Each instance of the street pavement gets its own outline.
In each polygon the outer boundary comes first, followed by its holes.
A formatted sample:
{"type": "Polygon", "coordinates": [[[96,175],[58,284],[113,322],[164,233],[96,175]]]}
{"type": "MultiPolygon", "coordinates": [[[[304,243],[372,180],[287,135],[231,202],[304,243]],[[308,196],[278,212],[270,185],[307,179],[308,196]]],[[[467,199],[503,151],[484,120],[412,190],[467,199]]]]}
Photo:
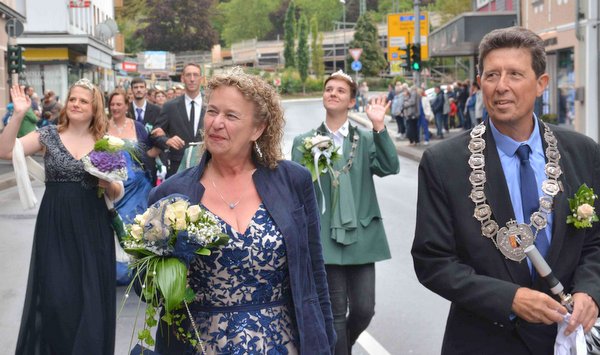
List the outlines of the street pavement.
{"type": "MultiPolygon", "coordinates": [[[[0,276],[4,281],[4,285],[0,290],[0,295],[4,301],[0,305],[0,348],[5,350],[0,353],[14,353],[25,293],[27,276],[29,265],[29,255],[22,255],[30,253],[34,227],[38,207],[31,210],[23,210],[20,204],[11,163],[6,161],[0,161],[0,223],[3,229],[3,241],[0,245],[0,257],[4,262],[5,267],[1,269],[0,276]]],[[[129,305],[121,309],[121,302],[125,291],[125,287],[118,287],[117,292],[119,319],[117,327],[117,333],[122,335],[117,339],[116,354],[124,353],[131,348],[132,336],[131,326],[136,323],[137,304],[139,300],[133,295],[128,301],[129,305]]],[[[418,162],[426,149],[442,141],[437,139],[431,139],[429,147],[422,144],[411,146],[407,140],[395,140],[396,146],[399,155],[418,162]]],[[[363,112],[352,112],[349,117],[360,125],[370,127],[370,123],[363,112]]],[[[41,200],[44,190],[44,184],[34,181],[33,186],[36,197],[41,200]]],[[[386,125],[393,138],[397,132],[396,123],[388,116],[386,120],[386,125]]],[[[456,128],[445,135],[448,139],[462,131],[456,128]]],[[[359,355],[372,354],[363,350],[360,346],[356,346],[355,352],[359,355]]],[[[384,311],[378,316],[382,318],[387,317],[384,311]]],[[[411,171],[409,175],[415,176],[417,171],[411,171]]],[[[408,278],[413,278],[412,273],[407,272],[408,278]]],[[[136,328],[139,328],[141,319],[138,319],[136,328]]],[[[432,326],[439,327],[437,319],[432,326]]],[[[41,162],[41,157],[36,155],[35,159],[41,162]]],[[[411,260],[403,260],[409,266],[411,260]]],[[[382,265],[382,272],[386,266],[382,265]]],[[[432,294],[427,296],[434,298],[432,294]]]]}
{"type": "MultiPolygon", "coordinates": [[[[424,140],[421,134],[420,142],[416,145],[411,145],[407,138],[401,139],[395,138],[397,133],[398,133],[396,121],[390,116],[386,114],[385,123],[388,130],[395,143],[397,152],[399,155],[410,159],[419,162],[423,153],[426,149],[443,141],[451,138],[463,132],[463,129],[459,128],[450,129],[450,132],[444,132],[444,139],[439,139],[435,138],[435,127],[430,124],[429,129],[431,136],[429,145],[424,144],[424,140]]],[[[350,119],[361,125],[371,128],[373,126],[364,112],[350,112],[349,115],[350,119]]]]}

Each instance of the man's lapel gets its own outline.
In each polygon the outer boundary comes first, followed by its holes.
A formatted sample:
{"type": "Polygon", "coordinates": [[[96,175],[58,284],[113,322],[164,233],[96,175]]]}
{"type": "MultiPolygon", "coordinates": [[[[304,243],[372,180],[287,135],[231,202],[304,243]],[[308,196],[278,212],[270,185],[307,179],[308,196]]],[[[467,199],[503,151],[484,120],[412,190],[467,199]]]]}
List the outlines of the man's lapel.
{"type": "MultiPolygon", "coordinates": [[[[486,163],[485,169],[487,182],[485,185],[485,193],[493,214],[493,218],[498,224],[499,228],[503,228],[510,219],[516,220],[510,198],[510,194],[507,186],[505,177],[491,129],[488,122],[486,125],[486,148],[484,151],[486,163]]],[[[529,285],[531,281],[530,273],[526,259],[520,262],[516,262],[504,257],[504,262],[511,277],[514,282],[520,285],[529,285]]],[[[501,254],[500,250],[495,251],[501,254]]]]}
{"type": "MultiPolygon", "coordinates": [[[[570,214],[570,209],[568,201],[568,197],[573,195],[575,192],[570,184],[565,171],[564,153],[561,149],[561,141],[557,142],[558,147],[561,157],[559,164],[563,173],[559,179],[559,182],[561,189],[558,194],[554,197],[553,208],[553,224],[552,237],[549,251],[546,260],[552,267],[558,260],[560,251],[566,235],[567,226],[566,221],[568,212],[570,214]]],[[[543,125],[540,120],[540,133],[543,137],[544,130],[543,125]]],[[[546,142],[544,140],[543,143],[544,153],[547,146],[546,142]]]]}
{"type": "MultiPolygon", "coordinates": [[[[189,137],[193,137],[194,136],[191,128],[189,123],[189,119],[186,107],[185,100],[185,96],[183,95],[181,96],[180,97],[180,102],[177,104],[178,114],[181,118],[180,122],[185,133],[186,131],[189,137]]],[[[183,137],[179,137],[186,141],[190,140],[183,137]]]]}

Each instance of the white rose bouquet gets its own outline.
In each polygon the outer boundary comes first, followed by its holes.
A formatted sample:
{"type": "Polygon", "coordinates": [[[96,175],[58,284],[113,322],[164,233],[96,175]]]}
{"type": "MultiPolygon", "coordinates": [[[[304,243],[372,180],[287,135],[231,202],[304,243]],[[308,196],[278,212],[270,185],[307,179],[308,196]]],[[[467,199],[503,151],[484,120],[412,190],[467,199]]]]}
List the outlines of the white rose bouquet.
{"type": "MultiPolygon", "coordinates": [[[[154,340],[149,329],[157,324],[156,316],[158,308],[165,307],[165,315],[161,318],[168,324],[179,324],[186,317],[182,314],[174,314],[173,311],[182,307],[195,298],[194,292],[187,287],[187,274],[190,262],[198,255],[211,255],[210,249],[227,243],[229,238],[223,234],[215,216],[198,205],[191,205],[187,196],[173,194],[160,200],[150,207],[142,214],[135,217],[133,224],[127,226],[127,234],[122,243],[125,251],[137,259],[130,265],[135,271],[133,280],[126,290],[126,298],[135,282],[142,284],[142,295],[147,304],[144,328],[138,334],[138,339],[150,346],[154,345],[154,340]]],[[[181,328],[178,337],[189,342],[195,347],[199,341],[181,328]]]]}
{"type": "Polygon", "coordinates": [[[303,153],[301,164],[308,168],[311,173],[313,181],[317,181],[320,175],[328,172],[332,173],[332,166],[334,162],[340,159],[340,155],[331,137],[315,133],[315,135],[305,138],[302,145],[296,148],[303,153]]]}
{"type": "Polygon", "coordinates": [[[592,189],[585,184],[581,185],[573,198],[568,199],[571,213],[567,217],[567,223],[572,224],[577,228],[589,228],[592,226],[592,222],[597,222],[599,219],[596,213],[595,214],[594,202],[598,197],[592,189]]]}

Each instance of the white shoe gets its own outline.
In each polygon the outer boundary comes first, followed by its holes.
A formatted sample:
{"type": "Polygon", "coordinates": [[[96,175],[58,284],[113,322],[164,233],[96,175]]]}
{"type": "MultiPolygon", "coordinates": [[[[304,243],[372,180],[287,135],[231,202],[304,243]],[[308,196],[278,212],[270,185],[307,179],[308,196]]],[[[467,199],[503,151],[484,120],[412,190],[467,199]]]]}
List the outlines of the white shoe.
{"type": "Polygon", "coordinates": [[[426,145],[429,145],[429,141],[426,141],[422,144],[426,145]]]}
{"type": "Polygon", "coordinates": [[[395,138],[399,139],[403,138],[403,135],[401,133],[397,133],[395,136],[395,138]]]}

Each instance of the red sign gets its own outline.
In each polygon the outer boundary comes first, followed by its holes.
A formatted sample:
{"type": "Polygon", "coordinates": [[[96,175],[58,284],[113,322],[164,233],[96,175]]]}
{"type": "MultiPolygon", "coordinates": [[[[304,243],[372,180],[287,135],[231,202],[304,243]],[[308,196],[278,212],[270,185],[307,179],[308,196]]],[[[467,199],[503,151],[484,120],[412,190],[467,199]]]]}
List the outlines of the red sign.
{"type": "Polygon", "coordinates": [[[137,63],[127,62],[123,62],[122,65],[122,69],[127,72],[137,72],[137,63]]]}
{"type": "Polygon", "coordinates": [[[72,8],[89,8],[90,6],[91,1],[89,0],[70,0],[69,3],[69,7],[72,8]]]}
{"type": "Polygon", "coordinates": [[[362,48],[351,48],[353,49],[349,49],[349,51],[351,55],[354,60],[354,61],[358,61],[362,53],[362,48]]]}

